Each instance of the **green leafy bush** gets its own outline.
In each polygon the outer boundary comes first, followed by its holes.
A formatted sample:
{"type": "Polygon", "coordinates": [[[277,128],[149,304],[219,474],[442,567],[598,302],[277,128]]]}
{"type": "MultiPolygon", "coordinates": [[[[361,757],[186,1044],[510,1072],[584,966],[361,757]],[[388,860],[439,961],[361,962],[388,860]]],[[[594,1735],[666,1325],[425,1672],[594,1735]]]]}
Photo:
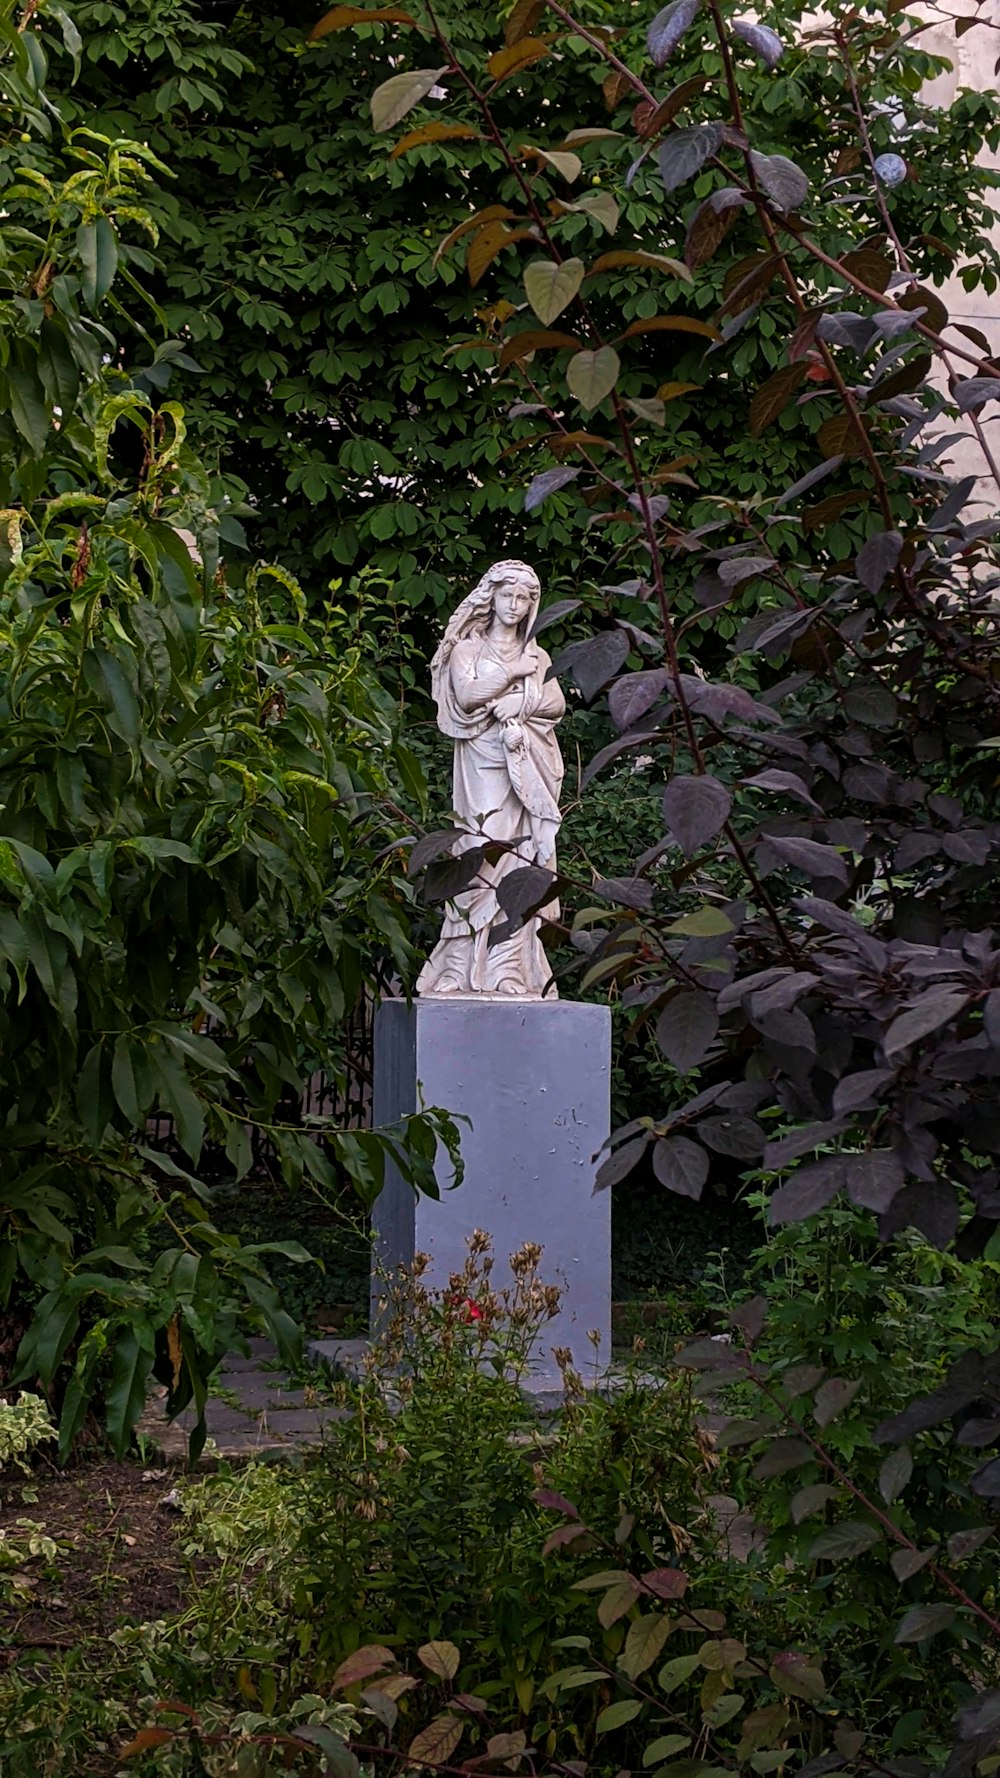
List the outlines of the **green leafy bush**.
{"type": "Polygon", "coordinates": [[[39,1396],[23,1391],[14,1402],[0,1401],[0,1471],[13,1464],[27,1473],[29,1467],[24,1458],[43,1442],[57,1437],[46,1404],[39,1396]]]}
{"type": "MultiPolygon", "coordinates": [[[[505,1304],[490,1289],[488,1250],[477,1240],[466,1268],[436,1297],[411,1278],[395,1301],[387,1342],[359,1383],[340,1392],[346,1415],[320,1459],[291,1474],[256,1465],[243,1476],[208,1479],[188,1496],[187,1550],[220,1566],[184,1619],[118,1637],[190,1710],[223,1722],[234,1693],[263,1701],[278,1723],[304,1688],[352,1701],[360,1719],[350,1752],[378,1772],[401,1758],[434,1770],[468,1761],[555,1772],[578,1760],[602,1773],[655,1769],[668,1778],[841,1766],[862,1772],[916,1759],[914,1778],[994,1746],[989,1714],[997,1646],[991,1525],[967,1487],[977,1455],[942,1438],[919,1401],[880,1426],[879,1415],[907,1391],[803,1363],[780,1317],[760,1346],[762,1303],[741,1306],[730,1338],[703,1339],[681,1352],[679,1372],[632,1377],[607,1397],[584,1392],[565,1359],[563,1409],[545,1423],[527,1413],[515,1385],[526,1342],[546,1304],[526,1252],[519,1287],[505,1304]],[[719,1415],[732,1390],[740,1394],[738,1418],[719,1415]]],[[[895,1344],[897,1369],[947,1351],[952,1337],[943,1297],[931,1297],[925,1324],[895,1344]]],[[[192,1730],[163,1737],[163,1754],[191,1758],[192,1730]]],[[[270,1727],[253,1731],[263,1760],[270,1727]]],[[[825,1308],[839,1307],[835,1280],[825,1308]]]]}
{"type": "MultiPolygon", "coordinates": [[[[290,1190],[339,1193],[348,1177],[365,1205],[378,1193],[387,1152],[413,1182],[430,1186],[439,1119],[424,1112],[396,1132],[342,1131],[331,1118],[302,1119],[302,1093],[317,1070],[337,1079],[341,1024],[380,956],[409,971],[408,893],[394,847],[400,790],[419,801],[422,778],[400,736],[395,708],[352,649],[332,654],[325,629],[307,619],[298,585],[281,567],[229,571],[224,554],[243,540],[231,501],[188,442],[181,407],[153,396],[156,365],[125,367],[112,328],[132,330],[122,305],[149,296],[149,256],[129,236],[156,232],[146,205],[154,159],[143,145],[66,126],[46,94],[46,15],[34,8],[20,29],[1,21],[5,259],[0,267],[0,375],[8,399],[0,426],[0,639],[0,1041],[6,1061],[0,1083],[0,1298],[23,1331],[13,1378],[40,1384],[60,1406],[60,1452],[67,1454],[92,1401],[101,1400],[114,1449],[124,1451],[153,1374],[167,1385],[169,1409],[204,1404],[207,1375],[247,1325],[266,1328],[293,1359],[299,1335],[265,1272],[268,1249],[303,1264],[309,1256],[296,1244],[242,1243],[211,1220],[212,1188],[239,1182],[262,1157],[290,1190]],[[153,1141],[152,1117],[170,1124],[172,1144],[153,1141]],[[26,165],[40,140],[49,174],[26,165]]],[[[79,53],[76,30],[57,7],[66,42],[79,53]]]]}

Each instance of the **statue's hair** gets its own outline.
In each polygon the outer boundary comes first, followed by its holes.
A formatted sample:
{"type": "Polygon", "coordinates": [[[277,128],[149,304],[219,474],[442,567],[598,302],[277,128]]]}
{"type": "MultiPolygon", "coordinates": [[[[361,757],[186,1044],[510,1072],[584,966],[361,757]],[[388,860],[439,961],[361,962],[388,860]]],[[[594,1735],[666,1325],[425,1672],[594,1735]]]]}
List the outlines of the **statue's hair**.
{"type": "Polygon", "coordinates": [[[432,677],[446,668],[456,643],[471,635],[483,634],[493,610],[493,598],[496,585],[499,581],[509,578],[512,571],[518,571],[518,576],[532,584],[533,604],[536,611],[541,593],[541,585],[538,575],[531,566],[517,559],[504,559],[493,564],[456,608],[448,622],[444,636],[432,660],[432,677]]]}
{"type": "Polygon", "coordinates": [[[445,733],[453,733],[445,719],[446,695],[444,687],[451,656],[457,643],[471,636],[485,636],[493,611],[493,601],[496,584],[517,570],[518,577],[527,581],[532,589],[532,607],[527,617],[526,628],[530,628],[536,616],[541,594],[541,585],[538,575],[531,566],[517,559],[504,559],[493,564],[452,613],[431,664],[432,694],[439,710],[439,723],[445,733]]]}

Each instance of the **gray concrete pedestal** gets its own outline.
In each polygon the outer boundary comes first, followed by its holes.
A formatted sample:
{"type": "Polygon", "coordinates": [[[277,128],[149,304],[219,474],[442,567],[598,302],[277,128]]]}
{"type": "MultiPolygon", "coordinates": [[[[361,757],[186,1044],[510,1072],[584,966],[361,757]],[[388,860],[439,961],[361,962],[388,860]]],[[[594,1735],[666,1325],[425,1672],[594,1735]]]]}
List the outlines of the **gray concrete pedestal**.
{"type": "Polygon", "coordinates": [[[417,1196],[395,1172],[390,1176],[373,1212],[376,1244],[373,1302],[380,1291],[378,1272],[411,1261],[416,1250],[430,1254],[429,1285],[441,1288],[467,1258],[466,1236],[479,1227],[491,1235],[496,1262],[492,1282],[499,1290],[512,1282],[506,1258],[527,1240],[544,1248],[539,1273],[544,1283],[557,1283],[564,1292],[559,1315],[543,1327],[536,1364],[540,1383],[552,1376],[552,1348],[569,1347],[578,1370],[591,1373],[610,1364],[610,1193],[593,1194],[596,1155],[610,1132],[610,1013],[607,1007],[564,1001],[510,1001],[455,997],[384,1001],[377,1009],[375,1028],[374,1122],[387,1125],[422,1107],[439,1107],[470,1120],[460,1126],[465,1178],[454,1191],[449,1157],[441,1150],[439,1166],[440,1201],[417,1196]],[[597,1355],[587,1336],[592,1329],[601,1336],[597,1355]]]}

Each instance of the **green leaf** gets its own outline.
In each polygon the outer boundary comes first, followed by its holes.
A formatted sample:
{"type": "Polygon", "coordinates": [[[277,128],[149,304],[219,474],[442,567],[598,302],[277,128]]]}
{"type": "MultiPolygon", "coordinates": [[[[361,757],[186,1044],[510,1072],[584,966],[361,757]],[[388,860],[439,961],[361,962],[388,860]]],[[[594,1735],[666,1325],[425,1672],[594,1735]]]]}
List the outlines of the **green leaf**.
{"type": "Polygon", "coordinates": [[[448,65],[434,69],[411,70],[393,76],[381,84],[371,96],[370,104],[372,125],[376,131],[381,132],[392,128],[429,94],[432,89],[449,71],[448,65]]]}
{"type": "Polygon", "coordinates": [[[49,16],[54,17],[59,24],[64,46],[68,54],[72,57],[74,81],[78,80],[80,75],[83,40],[74,22],[61,5],[50,3],[47,8],[49,16]]]}
{"type": "Polygon", "coordinates": [[[621,367],[618,355],[612,347],[604,346],[595,351],[581,350],[570,359],[566,371],[566,379],[570,390],[583,407],[591,409],[599,405],[615,388],[621,367]]]}
{"type": "Polygon", "coordinates": [[[952,1605],[931,1603],[914,1606],[904,1616],[894,1638],[896,1644],[918,1643],[928,1641],[952,1623],[956,1616],[956,1608],[952,1605]]]}
{"type": "Polygon", "coordinates": [[[670,1759],[690,1746],[691,1736],[673,1734],[660,1737],[645,1748],[643,1755],[643,1765],[647,1767],[658,1765],[664,1760],[670,1759]]]}
{"type": "Polygon", "coordinates": [[[823,1559],[837,1561],[855,1557],[882,1540],[882,1533],[878,1526],[864,1521],[845,1521],[826,1528],[813,1542],[808,1552],[810,1561],[823,1559]]]}
{"type": "Polygon", "coordinates": [[[658,1675],[658,1684],[663,1691],[669,1694],[691,1677],[701,1667],[701,1656],[697,1653],[674,1658],[663,1665],[658,1675]]]}
{"type": "Polygon", "coordinates": [[[77,232],[77,247],[82,269],[81,285],[84,302],[91,312],[96,311],[99,303],[111,288],[118,265],[118,241],[114,227],[107,217],[102,216],[94,220],[81,223],[77,232]]]}
{"type": "Polygon", "coordinates": [[[163,1108],[173,1117],[178,1141],[195,1166],[198,1162],[204,1140],[205,1126],[205,1111],[176,1056],[162,1044],[157,1044],[150,1050],[150,1059],[160,1088],[159,1097],[163,1108]]]}
{"type": "Polygon", "coordinates": [[[136,1075],[136,1056],[141,1050],[140,1043],[123,1032],[116,1038],[112,1064],[111,1078],[115,1099],[131,1127],[136,1130],[143,1125],[146,1107],[141,1103],[136,1075]]]}
{"type": "Polygon", "coordinates": [[[524,287],[530,306],[546,327],[570,304],[580,288],[585,272],[584,262],[576,258],[570,258],[560,263],[548,260],[535,260],[528,264],[523,273],[524,287]]]}
{"type": "Polygon", "coordinates": [[[913,1459],[908,1446],[902,1446],[890,1453],[881,1466],[879,1476],[879,1490],[886,1503],[890,1504],[900,1495],[907,1485],[913,1472],[913,1459]]]}
{"type": "Polygon", "coordinates": [[[46,1386],[51,1383],[66,1351],[78,1329],[80,1317],[79,1298],[69,1293],[65,1284],[46,1293],[35,1307],[32,1321],[18,1349],[12,1381],[18,1382],[37,1375],[46,1386]]]}
{"type": "Polygon", "coordinates": [[[147,1325],[127,1326],[113,1349],[111,1379],[106,1400],[106,1425],[115,1454],[121,1459],[130,1445],[133,1428],[144,1410],[148,1381],[154,1357],[153,1332],[147,1325]]]}
{"type": "Polygon", "coordinates": [[[645,1614],[630,1624],[624,1650],[618,1661],[619,1668],[631,1679],[636,1679],[649,1668],[658,1657],[671,1631],[671,1621],[663,1612],[645,1614]]]}
{"type": "Polygon", "coordinates": [[[14,968],[19,984],[18,1005],[23,1001],[27,986],[27,974],[30,958],[27,934],[15,915],[10,909],[2,908],[0,912],[0,957],[14,968]]]}
{"type": "Polygon", "coordinates": [[[7,372],[11,413],[18,431],[27,443],[34,456],[40,457],[44,451],[49,431],[49,422],[45,407],[44,393],[36,375],[24,365],[12,365],[7,372]]]}
{"type": "Polygon", "coordinates": [[[606,1707],[599,1713],[596,1723],[596,1733],[601,1734],[610,1732],[623,1726],[634,1719],[643,1709],[643,1701],[636,1699],[626,1699],[617,1701],[606,1707]]]}
{"type": "Polygon", "coordinates": [[[109,726],[130,748],[138,745],[141,729],[139,708],[134,689],[119,659],[101,644],[85,653],[83,660],[84,673],[88,683],[107,708],[109,726]]]}
{"type": "Polygon", "coordinates": [[[714,907],[706,906],[673,922],[667,927],[668,933],[695,938],[723,937],[732,933],[733,929],[732,923],[722,911],[714,907]]]}

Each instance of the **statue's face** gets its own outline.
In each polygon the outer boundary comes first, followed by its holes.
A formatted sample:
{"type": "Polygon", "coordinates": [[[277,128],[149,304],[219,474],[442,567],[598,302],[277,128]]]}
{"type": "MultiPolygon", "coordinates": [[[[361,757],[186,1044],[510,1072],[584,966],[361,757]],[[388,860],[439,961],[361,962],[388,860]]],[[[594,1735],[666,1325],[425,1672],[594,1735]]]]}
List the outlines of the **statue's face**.
{"type": "Polygon", "coordinates": [[[502,622],[509,625],[518,625],[526,616],[533,605],[533,592],[527,583],[515,575],[496,583],[493,595],[494,610],[502,622]]]}

